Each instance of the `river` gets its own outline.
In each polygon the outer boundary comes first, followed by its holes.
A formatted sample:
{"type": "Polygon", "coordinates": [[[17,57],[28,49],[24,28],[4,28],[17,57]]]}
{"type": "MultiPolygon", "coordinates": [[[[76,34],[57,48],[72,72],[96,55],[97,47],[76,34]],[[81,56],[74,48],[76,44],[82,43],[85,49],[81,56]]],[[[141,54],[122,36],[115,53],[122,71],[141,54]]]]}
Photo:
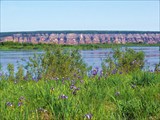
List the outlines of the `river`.
{"type": "MultiPolygon", "coordinates": [[[[41,51],[23,50],[0,50],[0,63],[2,67],[2,71],[6,73],[7,71],[7,64],[10,63],[14,64],[15,68],[15,71],[17,71],[17,68],[18,64],[26,64],[20,60],[22,59],[24,59],[28,60],[28,58],[33,56],[34,54],[35,53],[40,54],[44,53],[41,51]]],[[[110,54],[112,54],[112,49],[98,49],[96,50],[81,50],[80,52],[85,63],[89,66],[96,67],[100,67],[103,60],[110,54]]],[[[157,65],[160,61],[160,54],[159,47],[129,47],[137,51],[143,51],[145,54],[145,65],[144,69],[149,70],[154,70],[155,66],[156,63],[157,65]]]]}

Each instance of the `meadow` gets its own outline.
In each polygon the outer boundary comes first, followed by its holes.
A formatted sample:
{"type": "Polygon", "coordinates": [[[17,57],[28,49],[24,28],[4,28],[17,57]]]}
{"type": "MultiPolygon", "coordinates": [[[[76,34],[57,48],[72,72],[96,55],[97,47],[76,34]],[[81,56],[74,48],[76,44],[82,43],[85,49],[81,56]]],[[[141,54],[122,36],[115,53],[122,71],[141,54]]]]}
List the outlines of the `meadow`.
{"type": "Polygon", "coordinates": [[[8,64],[8,74],[4,74],[1,70],[0,77],[0,115],[1,120],[64,120],[84,120],[82,119],[105,120],[156,120],[160,119],[160,71],[157,64],[155,71],[142,71],[144,63],[144,52],[136,52],[131,49],[127,49],[123,51],[116,49],[112,57],[108,57],[102,64],[102,71],[98,68],[88,68],[82,59],[78,51],[79,50],[63,50],[60,46],[46,49],[45,53],[41,55],[36,55],[28,60],[26,66],[19,65],[17,73],[16,71],[15,73],[13,64],[8,64]]]}

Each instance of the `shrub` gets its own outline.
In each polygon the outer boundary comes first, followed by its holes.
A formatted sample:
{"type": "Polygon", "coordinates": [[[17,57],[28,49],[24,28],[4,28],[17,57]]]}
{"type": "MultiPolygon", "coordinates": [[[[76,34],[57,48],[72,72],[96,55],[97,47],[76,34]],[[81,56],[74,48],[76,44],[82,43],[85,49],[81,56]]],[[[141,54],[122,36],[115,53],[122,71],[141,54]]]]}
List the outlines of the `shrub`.
{"type": "Polygon", "coordinates": [[[12,64],[8,64],[7,68],[8,70],[8,75],[9,73],[8,78],[8,79],[14,81],[14,65],[12,64]]]}
{"type": "Polygon", "coordinates": [[[125,73],[131,72],[142,69],[144,65],[144,53],[140,51],[141,52],[137,52],[131,49],[125,49],[125,51],[120,51],[119,49],[115,49],[117,50],[114,50],[113,56],[108,57],[106,60],[107,64],[108,62],[108,66],[107,70],[108,74],[114,74],[118,72],[125,73]]]}
{"type": "Polygon", "coordinates": [[[23,66],[19,66],[18,69],[17,73],[16,74],[16,82],[24,80],[24,71],[23,66]]]}
{"type": "Polygon", "coordinates": [[[87,70],[86,65],[83,61],[79,52],[77,51],[79,50],[62,50],[61,47],[57,47],[53,48],[50,47],[46,49],[44,54],[40,55],[34,55],[34,57],[29,59],[31,60],[28,62],[26,67],[27,69],[34,78],[36,80],[38,80],[42,78],[42,77],[48,80],[59,78],[66,78],[81,77],[86,75],[87,74],[87,70]]]}

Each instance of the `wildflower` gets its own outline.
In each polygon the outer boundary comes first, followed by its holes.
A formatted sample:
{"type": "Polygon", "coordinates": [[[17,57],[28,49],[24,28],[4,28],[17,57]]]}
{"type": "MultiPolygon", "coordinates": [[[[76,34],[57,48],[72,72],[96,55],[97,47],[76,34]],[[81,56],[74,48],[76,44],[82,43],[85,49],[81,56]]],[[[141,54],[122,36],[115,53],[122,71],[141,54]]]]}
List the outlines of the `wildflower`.
{"type": "Polygon", "coordinates": [[[18,107],[22,106],[24,104],[22,102],[18,102],[18,107]]]}
{"type": "Polygon", "coordinates": [[[68,99],[68,96],[65,96],[64,94],[58,97],[61,99],[68,99]]]}
{"type": "Polygon", "coordinates": [[[59,80],[59,78],[57,77],[54,79],[59,80]]]}
{"type": "Polygon", "coordinates": [[[93,76],[97,75],[98,72],[97,69],[93,69],[95,70],[92,70],[92,75],[95,75],[93,76]]]}
{"type": "Polygon", "coordinates": [[[93,115],[89,113],[90,114],[86,114],[84,117],[87,119],[91,119],[93,115]]]}
{"type": "Polygon", "coordinates": [[[83,77],[79,76],[78,75],[78,79],[81,79],[83,77]]]}
{"type": "Polygon", "coordinates": [[[79,88],[77,88],[73,83],[70,87],[70,89],[77,90],[81,89],[79,88]]]}
{"type": "Polygon", "coordinates": [[[76,95],[77,91],[81,88],[74,88],[72,94],[75,95],[76,95]]]}
{"type": "Polygon", "coordinates": [[[33,77],[32,80],[36,81],[36,77],[33,77]]]}
{"type": "Polygon", "coordinates": [[[122,74],[122,72],[119,72],[119,74],[122,74]]]}
{"type": "Polygon", "coordinates": [[[153,73],[155,71],[151,70],[149,72],[153,73]]]}
{"type": "Polygon", "coordinates": [[[119,91],[115,93],[115,96],[119,96],[120,94],[120,92],[119,91]]]}
{"type": "Polygon", "coordinates": [[[22,95],[19,99],[19,101],[21,101],[25,100],[25,99],[22,95]]]}
{"type": "Polygon", "coordinates": [[[82,80],[79,81],[82,83],[84,83],[84,81],[82,80]]]}
{"type": "Polygon", "coordinates": [[[75,73],[74,76],[75,77],[78,75],[75,73]]]}
{"type": "Polygon", "coordinates": [[[73,83],[70,87],[70,89],[77,89],[76,85],[75,87],[73,83]]]}
{"type": "Polygon", "coordinates": [[[112,72],[112,74],[116,74],[117,70],[115,68],[112,72]]]}
{"type": "Polygon", "coordinates": [[[7,101],[6,106],[12,107],[14,105],[10,102],[8,102],[7,101]]]}

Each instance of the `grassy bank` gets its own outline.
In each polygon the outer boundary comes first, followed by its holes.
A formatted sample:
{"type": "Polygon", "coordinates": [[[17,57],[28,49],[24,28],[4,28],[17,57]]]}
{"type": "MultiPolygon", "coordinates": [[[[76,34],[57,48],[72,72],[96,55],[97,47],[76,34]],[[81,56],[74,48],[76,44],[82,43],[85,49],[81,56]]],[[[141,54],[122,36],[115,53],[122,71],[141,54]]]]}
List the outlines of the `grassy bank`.
{"type": "Polygon", "coordinates": [[[148,44],[136,43],[120,44],[89,44],[73,45],[65,45],[49,44],[39,44],[25,43],[21,43],[7,42],[4,42],[0,43],[0,50],[15,50],[19,49],[22,50],[20,49],[25,50],[43,50],[48,47],[60,46],[64,48],[71,48],[75,49],[73,48],[80,49],[91,49],[106,48],[115,48],[125,46],[123,47],[134,46],[160,46],[160,42],[159,44],[148,44]]]}
{"type": "Polygon", "coordinates": [[[3,120],[64,120],[82,120],[84,119],[101,120],[156,120],[160,119],[160,71],[157,67],[154,72],[141,70],[144,64],[144,53],[134,51],[131,49],[126,49],[125,51],[115,50],[112,56],[106,59],[102,64],[102,70],[98,70],[100,68],[88,69],[83,61],[78,50],[63,50],[61,47],[47,48],[45,53],[41,55],[36,55],[28,60],[25,66],[18,65],[18,72],[14,72],[14,64],[8,64],[8,74],[4,74],[1,70],[0,73],[0,119],[3,120]],[[24,74],[24,69],[26,70],[26,74],[24,74]],[[108,66],[105,65],[107,61],[108,66]]]}
{"type": "Polygon", "coordinates": [[[87,119],[91,116],[93,120],[96,119],[102,120],[109,119],[117,120],[118,119],[125,119],[129,120],[134,119],[139,120],[148,119],[152,119],[156,120],[160,119],[160,74],[139,72],[130,74],[117,74],[107,77],[107,78],[95,76],[90,78],[86,78],[74,80],[75,84],[73,86],[71,81],[65,80],[42,80],[37,82],[33,81],[23,81],[16,83],[10,81],[2,80],[0,82],[0,95],[1,93],[0,102],[1,100],[0,109],[0,116],[1,120],[9,120],[13,119],[22,120],[22,119],[29,120],[36,120],[40,119],[47,120],[60,120],[64,119],[68,120],[72,119],[76,120],[87,119]]]}

